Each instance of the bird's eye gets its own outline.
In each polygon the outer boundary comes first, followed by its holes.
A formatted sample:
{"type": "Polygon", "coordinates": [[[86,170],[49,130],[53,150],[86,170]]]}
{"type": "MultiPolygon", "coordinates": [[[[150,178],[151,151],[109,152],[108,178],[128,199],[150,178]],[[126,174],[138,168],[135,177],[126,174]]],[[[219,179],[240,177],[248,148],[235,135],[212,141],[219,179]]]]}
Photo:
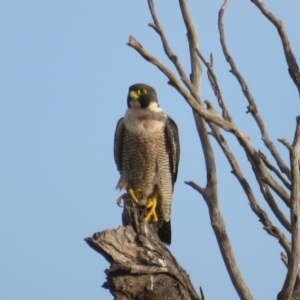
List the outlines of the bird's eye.
{"type": "Polygon", "coordinates": [[[146,93],[146,90],[144,89],[139,89],[138,92],[141,96],[142,95],[146,93]]]}

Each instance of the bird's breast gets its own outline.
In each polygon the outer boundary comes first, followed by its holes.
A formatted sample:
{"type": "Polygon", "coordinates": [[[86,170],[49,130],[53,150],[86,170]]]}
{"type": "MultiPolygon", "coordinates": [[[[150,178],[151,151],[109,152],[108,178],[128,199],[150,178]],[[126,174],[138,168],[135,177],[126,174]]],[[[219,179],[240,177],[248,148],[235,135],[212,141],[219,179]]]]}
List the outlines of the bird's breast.
{"type": "Polygon", "coordinates": [[[135,111],[131,110],[127,110],[124,119],[124,125],[128,131],[135,135],[142,136],[149,136],[161,130],[165,125],[167,117],[163,112],[157,112],[141,110],[135,111]]]}

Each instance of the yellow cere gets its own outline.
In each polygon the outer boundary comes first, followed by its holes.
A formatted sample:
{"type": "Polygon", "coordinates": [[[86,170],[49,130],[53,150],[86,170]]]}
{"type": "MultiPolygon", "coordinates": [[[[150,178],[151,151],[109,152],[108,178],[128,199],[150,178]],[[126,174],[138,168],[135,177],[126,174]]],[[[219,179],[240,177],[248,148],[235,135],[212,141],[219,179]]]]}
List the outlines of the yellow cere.
{"type": "Polygon", "coordinates": [[[136,100],[137,98],[138,100],[139,96],[137,92],[135,91],[131,91],[130,94],[131,97],[136,100]]]}

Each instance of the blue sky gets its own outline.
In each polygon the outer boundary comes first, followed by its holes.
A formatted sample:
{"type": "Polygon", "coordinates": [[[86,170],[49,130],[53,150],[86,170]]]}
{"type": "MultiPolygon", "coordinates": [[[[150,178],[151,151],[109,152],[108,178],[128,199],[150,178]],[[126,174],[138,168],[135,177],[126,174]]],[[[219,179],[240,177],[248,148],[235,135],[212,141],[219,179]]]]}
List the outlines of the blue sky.
{"type": "MultiPolygon", "coordinates": [[[[183,183],[190,179],[204,186],[206,178],[202,152],[193,121],[191,110],[175,90],[167,84],[167,78],[126,45],[129,35],[133,35],[153,54],[172,67],[163,52],[158,36],[147,24],[152,21],[146,1],[135,0],[41,1],[1,0],[0,5],[0,183],[0,236],[1,242],[0,271],[0,298],[5,300],[34,299],[113,299],[108,291],[101,288],[108,264],[102,257],[87,246],[83,240],[97,231],[118,227],[121,223],[121,211],[115,201],[119,195],[115,188],[119,176],[113,158],[113,137],[116,123],[125,113],[128,87],[137,82],[147,83],[156,89],[161,106],[177,123],[180,131],[182,154],[172,209],[172,240],[171,251],[190,275],[196,289],[201,285],[208,299],[238,299],[225,268],[211,227],[207,208],[201,196],[183,183]]],[[[228,46],[251,89],[270,135],[284,158],[288,162],[288,152],[275,139],[284,137],[291,142],[294,134],[296,116],[299,110],[299,95],[288,74],[281,44],[275,29],[250,1],[232,0],[225,15],[225,25],[228,46]]],[[[233,176],[228,163],[214,141],[218,171],[220,206],[241,272],[255,299],[274,299],[282,285],[286,270],[280,259],[281,248],[276,240],[266,234],[256,217],[251,211],[247,200],[233,176]]],[[[189,5],[199,36],[201,51],[208,58],[211,51],[215,56],[215,67],[228,107],[236,122],[251,139],[256,148],[265,151],[257,127],[249,114],[245,114],[247,104],[222,55],[217,28],[218,10],[223,1],[202,1],[190,0],[189,5]]],[[[188,49],[186,43],[186,31],[181,20],[177,1],[157,1],[157,12],[174,51],[180,58],[185,69],[189,73],[188,49]]],[[[300,49],[299,24],[300,1],[294,0],[285,1],[268,0],[266,4],[284,23],[295,54],[299,58],[300,49]]],[[[252,184],[260,205],[269,212],[268,208],[261,196],[244,153],[234,138],[225,134],[247,178],[252,184]]],[[[216,101],[205,76],[202,81],[201,99],[210,99],[217,109],[216,101]]],[[[270,212],[271,219],[278,224],[270,212]]]]}

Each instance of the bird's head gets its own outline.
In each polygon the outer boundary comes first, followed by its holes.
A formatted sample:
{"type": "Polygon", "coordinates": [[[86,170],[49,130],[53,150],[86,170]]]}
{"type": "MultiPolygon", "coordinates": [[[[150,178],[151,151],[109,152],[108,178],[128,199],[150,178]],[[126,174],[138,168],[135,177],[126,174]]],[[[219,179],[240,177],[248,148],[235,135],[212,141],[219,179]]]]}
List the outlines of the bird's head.
{"type": "Polygon", "coordinates": [[[128,108],[140,108],[145,109],[150,108],[150,110],[152,106],[155,106],[155,108],[159,107],[156,92],[152,87],[145,84],[139,83],[133,85],[129,87],[129,91],[127,99],[127,102],[128,108]]]}

